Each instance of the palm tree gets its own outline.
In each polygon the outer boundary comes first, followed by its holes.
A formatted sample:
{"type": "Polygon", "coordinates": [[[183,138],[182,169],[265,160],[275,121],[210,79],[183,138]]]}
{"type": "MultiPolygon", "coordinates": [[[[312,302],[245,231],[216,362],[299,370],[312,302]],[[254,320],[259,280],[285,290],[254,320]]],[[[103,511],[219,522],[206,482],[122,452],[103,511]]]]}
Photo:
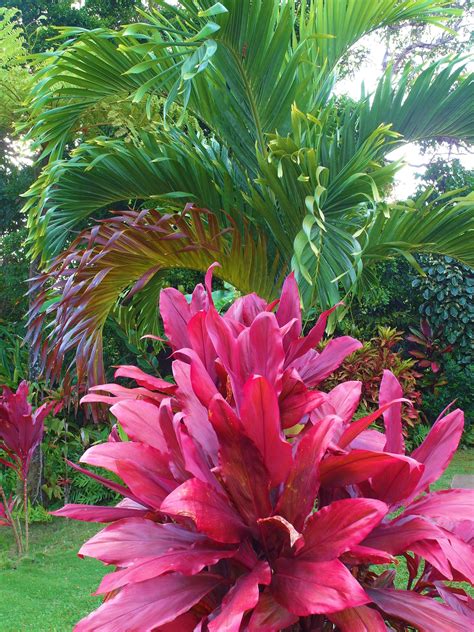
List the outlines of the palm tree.
{"type": "Polygon", "coordinates": [[[386,197],[400,163],[387,161],[386,155],[402,143],[438,139],[472,142],[474,134],[474,82],[461,58],[445,59],[419,70],[408,67],[397,79],[389,66],[374,93],[355,102],[333,95],[340,62],[354,43],[372,31],[407,21],[441,26],[457,12],[444,0],[227,0],[182,0],[175,6],[156,0],[154,9],[142,13],[143,21],[118,31],[65,29],[66,40],[40,72],[30,101],[31,125],[29,136],[42,148],[41,159],[48,161],[27,199],[32,256],[41,256],[44,273],[36,282],[37,299],[31,315],[30,336],[37,341],[54,375],[65,352],[75,349],[80,379],[101,380],[102,327],[111,312],[142,330],[154,331],[157,294],[163,269],[182,267],[203,270],[216,259],[223,265],[215,273],[242,291],[256,291],[271,299],[286,271],[292,268],[298,276],[305,308],[330,306],[370,281],[375,262],[402,254],[415,264],[413,253],[425,251],[446,254],[472,265],[473,198],[456,192],[432,202],[387,204],[386,197]],[[125,136],[110,132],[109,108],[122,108],[125,136]],[[45,342],[40,346],[40,330],[49,312],[55,315],[45,342]],[[124,202],[130,210],[113,213],[109,209],[124,208],[124,202]]]}

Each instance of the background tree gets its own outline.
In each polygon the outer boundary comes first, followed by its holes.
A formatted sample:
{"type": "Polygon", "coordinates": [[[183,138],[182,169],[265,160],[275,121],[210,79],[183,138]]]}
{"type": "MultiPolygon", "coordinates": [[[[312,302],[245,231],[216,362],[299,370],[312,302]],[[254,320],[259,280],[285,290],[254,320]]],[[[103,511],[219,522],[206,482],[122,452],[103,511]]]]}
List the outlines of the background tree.
{"type": "MultiPolygon", "coordinates": [[[[41,254],[47,274],[40,280],[45,291],[38,303],[49,298],[48,281],[57,285],[68,275],[68,290],[54,306],[56,325],[51,335],[50,359],[77,346],[84,373],[100,380],[101,331],[107,318],[131,288],[129,311],[136,307],[141,315],[155,311],[159,272],[171,266],[205,269],[215,258],[227,262],[218,274],[241,289],[273,295],[284,270],[291,265],[297,273],[306,306],[328,307],[362,283],[372,284],[374,262],[403,254],[414,264],[413,251],[436,251],[471,264],[472,200],[441,199],[427,209],[425,203],[389,205],[383,202],[399,164],[387,162],[385,155],[399,143],[447,137],[471,142],[474,131],[473,114],[469,106],[474,84],[460,59],[437,62],[414,74],[410,67],[397,80],[388,68],[372,98],[343,104],[331,95],[339,64],[350,48],[369,32],[407,22],[439,25],[461,14],[441,0],[355,2],[304,2],[300,4],[227,0],[223,3],[183,1],[179,9],[159,2],[146,21],[118,32],[65,32],[70,38],[41,74],[31,102],[32,135],[50,162],[30,191],[29,222],[33,255],[41,254]],[[180,232],[158,213],[114,216],[60,253],[76,230],[101,209],[126,202],[140,208],[158,205],[175,213],[187,202],[210,208],[203,222],[190,213],[183,215],[180,232]],[[119,139],[97,127],[94,139],[83,121],[112,100],[139,105],[150,120],[149,127],[119,139]],[[180,125],[169,125],[170,107],[178,108],[180,125]],[[70,157],[63,155],[66,145],[80,141],[70,157]],[[245,257],[250,244],[257,244],[253,261],[245,257]],[[199,123],[197,131],[188,124],[187,112],[199,123]],[[226,233],[217,242],[217,223],[226,233]],[[146,299],[136,293],[146,284],[146,299]],[[79,268],[70,267],[71,261],[82,261],[79,268]]],[[[31,336],[38,335],[42,316],[36,314],[31,336]]]]}
{"type": "Polygon", "coordinates": [[[57,36],[56,28],[65,26],[91,29],[103,27],[116,28],[120,25],[137,20],[137,13],[136,8],[142,6],[141,0],[85,0],[81,3],[75,3],[70,0],[3,0],[3,6],[16,8],[20,11],[21,17],[30,46],[32,52],[36,53],[55,48],[55,42],[51,39],[57,36]]]}

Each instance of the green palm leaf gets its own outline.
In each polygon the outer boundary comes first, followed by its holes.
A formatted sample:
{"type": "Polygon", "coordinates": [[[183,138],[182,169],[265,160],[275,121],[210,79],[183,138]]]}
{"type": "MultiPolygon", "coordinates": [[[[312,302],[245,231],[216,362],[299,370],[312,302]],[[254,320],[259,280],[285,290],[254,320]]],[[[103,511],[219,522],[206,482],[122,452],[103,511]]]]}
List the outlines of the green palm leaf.
{"type": "MultiPolygon", "coordinates": [[[[137,328],[154,328],[153,307],[161,270],[168,265],[204,268],[216,258],[224,264],[225,278],[245,292],[254,289],[269,296],[283,267],[292,265],[298,276],[306,307],[332,305],[370,277],[371,264],[378,259],[403,254],[409,259],[418,250],[446,253],[465,261],[471,260],[466,244],[471,210],[466,201],[444,202],[430,213],[423,208],[389,207],[383,203],[400,164],[387,161],[386,156],[397,144],[434,138],[472,141],[474,135],[473,82],[462,59],[447,59],[423,69],[407,69],[398,81],[388,69],[374,94],[356,103],[330,97],[341,59],[361,37],[379,28],[410,21],[442,26],[448,18],[459,14],[447,0],[227,0],[181,0],[177,7],[158,0],[155,10],[141,11],[144,20],[119,31],[65,29],[68,39],[44,66],[30,100],[30,136],[42,149],[42,158],[49,161],[28,194],[30,248],[46,268],[39,303],[44,299],[49,277],[65,296],[54,308],[56,320],[47,343],[54,347],[53,359],[76,347],[81,377],[101,374],[94,362],[87,368],[84,357],[100,358],[101,329],[110,312],[137,328]],[[134,222],[110,217],[110,208],[163,206],[174,213],[187,202],[211,210],[200,223],[193,217],[181,218],[187,246],[182,248],[182,239],[170,240],[171,224],[166,239],[153,223],[166,221],[150,214],[134,222]],[[143,292],[121,305],[132,283],[148,279],[149,301],[143,292]],[[91,225],[93,216],[102,221],[60,254],[78,230],[91,225]],[[78,300],[84,301],[86,317],[82,319],[78,300]],[[171,242],[178,248],[169,258],[171,242]],[[217,250],[208,244],[219,241],[217,250]]],[[[45,317],[32,318],[33,339],[45,317]]]]}
{"type": "Polygon", "coordinates": [[[472,246],[474,238],[474,193],[461,197],[457,197],[457,192],[442,196],[430,204],[426,204],[426,200],[432,191],[430,190],[415,203],[398,204],[388,208],[386,213],[379,213],[373,220],[366,233],[366,240],[363,248],[362,259],[367,267],[378,261],[402,254],[413,262],[412,253],[425,252],[450,256],[469,266],[474,267],[474,250],[472,246]]]}
{"type": "Polygon", "coordinates": [[[432,139],[447,140],[458,140],[470,143],[474,142],[474,109],[472,105],[474,98],[474,75],[468,72],[466,61],[454,58],[433,63],[421,71],[414,80],[410,81],[413,68],[407,67],[397,85],[393,81],[392,71],[390,67],[381,80],[372,99],[367,99],[361,106],[360,120],[361,134],[366,135],[377,126],[383,123],[392,125],[394,130],[400,134],[404,141],[413,142],[432,139]]]}

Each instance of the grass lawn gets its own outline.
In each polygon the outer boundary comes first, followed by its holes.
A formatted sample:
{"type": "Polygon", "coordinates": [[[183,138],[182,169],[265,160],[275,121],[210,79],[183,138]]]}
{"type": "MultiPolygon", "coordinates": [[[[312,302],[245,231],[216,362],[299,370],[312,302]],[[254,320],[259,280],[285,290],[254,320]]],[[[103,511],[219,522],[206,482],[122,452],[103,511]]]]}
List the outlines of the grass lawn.
{"type": "MultiPolygon", "coordinates": [[[[100,598],[90,596],[98,585],[104,573],[104,565],[94,560],[77,558],[77,551],[83,542],[97,531],[101,526],[55,518],[51,523],[31,525],[31,549],[30,556],[18,562],[14,560],[11,535],[7,529],[0,529],[0,632],[64,632],[72,630],[73,624],[100,604],[100,598]]],[[[448,470],[437,485],[437,489],[450,487],[452,477],[457,474],[474,474],[474,450],[461,450],[455,456],[448,470]]],[[[401,567],[398,572],[403,575],[401,567]]]]}
{"type": "Polygon", "coordinates": [[[0,632],[60,632],[72,630],[74,623],[100,604],[101,598],[91,596],[104,574],[104,566],[96,560],[77,558],[77,552],[81,544],[99,530],[100,525],[76,522],[58,518],[49,523],[31,525],[30,556],[18,562],[14,559],[14,547],[10,547],[11,535],[8,529],[0,529],[0,632]]]}

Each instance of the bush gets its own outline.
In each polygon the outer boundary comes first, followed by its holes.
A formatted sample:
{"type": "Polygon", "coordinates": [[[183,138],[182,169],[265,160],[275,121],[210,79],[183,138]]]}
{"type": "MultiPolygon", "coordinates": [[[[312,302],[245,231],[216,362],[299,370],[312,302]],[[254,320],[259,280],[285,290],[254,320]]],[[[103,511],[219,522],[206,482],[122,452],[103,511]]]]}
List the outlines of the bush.
{"type": "Polygon", "coordinates": [[[364,342],[362,348],[356,351],[345,360],[340,367],[324,384],[325,390],[333,388],[338,384],[347,380],[359,380],[362,384],[362,391],[361,404],[366,413],[378,409],[378,396],[384,370],[389,370],[396,376],[402,387],[403,392],[413,405],[404,407],[402,418],[404,425],[404,436],[409,436],[415,426],[420,420],[419,408],[422,401],[422,395],[416,381],[422,376],[415,368],[415,361],[411,359],[404,359],[401,353],[396,350],[403,340],[403,333],[390,327],[377,326],[377,334],[370,341],[364,342]]]}
{"type": "Polygon", "coordinates": [[[292,275],[286,280],[276,312],[255,294],[238,299],[222,318],[212,304],[209,274],[205,288],[198,286],[189,305],[178,291],[170,289],[161,292],[160,307],[173,355],[174,385],[129,366],[119,368],[115,376],[136,380],[135,390],[115,384],[95,388],[84,401],[109,403],[119,423],[107,442],[89,448],[80,460],[87,465],[103,467],[121,478],[120,484],[101,479],[104,485],[125,497],[115,508],[69,504],[55,514],[82,520],[112,523],[81,547],[80,553],[118,568],[103,579],[97,593],[107,595],[102,606],[76,625],[77,632],[101,629],[180,630],[310,630],[379,630],[411,626],[430,632],[465,630],[469,627],[467,594],[447,583],[452,579],[472,582],[473,574],[468,565],[471,490],[453,490],[429,493],[429,486],[444,472],[459,442],[464,418],[460,409],[440,418],[417,450],[406,456],[402,433],[400,384],[391,371],[385,371],[380,387],[380,409],[353,422],[363,385],[356,381],[343,381],[326,394],[316,389],[361,344],[347,336],[332,339],[319,354],[315,349],[323,335],[329,313],[323,314],[308,335],[303,338],[298,290],[292,275]],[[382,568],[400,554],[405,554],[410,575],[405,590],[395,589],[396,571],[382,568]],[[385,433],[370,429],[370,424],[383,414],[385,433]]]}
{"type": "Polygon", "coordinates": [[[474,399],[473,395],[474,373],[474,365],[464,366],[460,366],[452,356],[443,362],[443,385],[433,391],[426,390],[423,394],[423,398],[422,411],[424,416],[432,422],[436,418],[439,411],[443,410],[453,402],[465,411],[466,421],[466,427],[462,437],[462,442],[466,447],[470,447],[474,446],[474,399]]]}
{"type": "Polygon", "coordinates": [[[418,290],[422,296],[423,302],[420,308],[420,313],[428,319],[433,329],[442,332],[442,339],[446,345],[453,345],[454,358],[461,364],[465,365],[474,364],[474,269],[455,261],[449,257],[438,257],[425,255],[422,259],[423,268],[426,273],[426,277],[418,277],[413,280],[412,286],[418,290]]]}

